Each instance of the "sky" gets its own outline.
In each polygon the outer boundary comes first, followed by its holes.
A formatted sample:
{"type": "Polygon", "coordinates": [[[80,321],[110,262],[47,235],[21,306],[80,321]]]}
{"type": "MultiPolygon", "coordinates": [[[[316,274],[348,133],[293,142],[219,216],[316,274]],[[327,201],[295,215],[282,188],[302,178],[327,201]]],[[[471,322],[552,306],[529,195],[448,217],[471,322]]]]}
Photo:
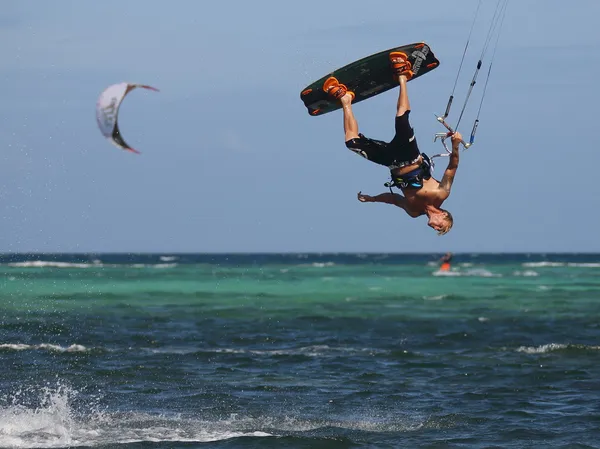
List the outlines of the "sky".
{"type": "MultiPolygon", "coordinates": [[[[454,215],[454,229],[441,238],[426,225],[426,217],[412,219],[393,205],[358,203],[357,191],[374,195],[387,191],[388,171],[345,149],[341,110],[317,117],[309,116],[299,96],[304,87],[337,68],[373,53],[414,42],[426,41],[441,63],[437,69],[407,84],[412,108],[411,119],[421,151],[431,155],[443,150],[432,136],[443,130],[433,115],[443,113],[452,88],[478,0],[400,2],[347,0],[288,2],[274,0],[205,2],[192,0],[66,1],[0,0],[1,70],[3,93],[0,105],[0,252],[600,252],[598,184],[594,176],[600,161],[597,110],[600,100],[600,35],[597,22],[600,12],[599,0],[512,0],[508,9],[490,77],[475,145],[462,154],[452,194],[443,206],[454,215]],[[119,123],[124,139],[142,153],[138,155],[117,149],[101,136],[95,120],[95,101],[104,87],[124,81],[153,85],[161,92],[135,90],[121,105],[119,123]]],[[[397,93],[396,88],[354,106],[360,132],[379,140],[392,139],[397,93]]],[[[484,0],[457,88],[450,124],[456,120],[482,48],[496,1],[484,0]]],[[[487,72],[484,65],[460,130],[469,135],[487,72]]],[[[439,180],[445,161],[437,163],[435,174],[439,180]]]]}

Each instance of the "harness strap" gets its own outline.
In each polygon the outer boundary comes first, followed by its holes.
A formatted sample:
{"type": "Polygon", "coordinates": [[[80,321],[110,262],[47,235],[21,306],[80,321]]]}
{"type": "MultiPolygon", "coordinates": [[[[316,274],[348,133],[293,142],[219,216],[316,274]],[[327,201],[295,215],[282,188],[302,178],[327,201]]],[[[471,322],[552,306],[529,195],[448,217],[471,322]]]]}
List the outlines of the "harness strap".
{"type": "Polygon", "coordinates": [[[422,160],[421,165],[416,169],[401,176],[395,176],[391,175],[391,181],[386,182],[384,186],[389,188],[391,193],[393,193],[392,187],[396,187],[400,189],[409,187],[410,186],[417,188],[423,187],[422,180],[431,178],[433,167],[434,165],[430,158],[425,154],[421,152],[422,160]]]}

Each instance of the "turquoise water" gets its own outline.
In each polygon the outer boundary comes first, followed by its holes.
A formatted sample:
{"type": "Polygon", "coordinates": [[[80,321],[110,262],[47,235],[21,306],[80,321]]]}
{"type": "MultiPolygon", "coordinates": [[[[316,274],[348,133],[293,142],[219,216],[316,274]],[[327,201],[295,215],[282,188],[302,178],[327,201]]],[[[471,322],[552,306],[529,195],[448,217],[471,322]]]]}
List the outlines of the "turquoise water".
{"type": "Polygon", "coordinates": [[[165,447],[261,448],[266,447],[426,447],[600,447],[600,334],[599,329],[600,255],[588,254],[487,254],[455,255],[451,272],[437,271],[437,255],[388,255],[384,254],[74,255],[0,255],[0,359],[4,368],[0,380],[0,447],[165,447]]]}

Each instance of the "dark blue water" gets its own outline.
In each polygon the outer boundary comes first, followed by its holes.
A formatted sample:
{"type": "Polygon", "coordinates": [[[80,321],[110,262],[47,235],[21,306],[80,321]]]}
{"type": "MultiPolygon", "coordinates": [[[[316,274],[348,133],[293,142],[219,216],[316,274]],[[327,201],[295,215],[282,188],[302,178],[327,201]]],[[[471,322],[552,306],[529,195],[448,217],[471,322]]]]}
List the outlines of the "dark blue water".
{"type": "Polygon", "coordinates": [[[455,255],[451,271],[438,271],[438,255],[337,254],[102,255],[1,255],[0,311],[0,447],[247,448],[341,448],[354,447],[463,448],[600,447],[600,335],[599,328],[600,254],[455,255]]]}

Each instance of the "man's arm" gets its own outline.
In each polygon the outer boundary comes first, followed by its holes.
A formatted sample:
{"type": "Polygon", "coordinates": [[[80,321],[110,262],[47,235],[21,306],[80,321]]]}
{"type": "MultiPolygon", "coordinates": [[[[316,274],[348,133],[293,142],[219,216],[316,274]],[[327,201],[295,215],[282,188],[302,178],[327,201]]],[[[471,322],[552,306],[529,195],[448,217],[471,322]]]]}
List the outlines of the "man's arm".
{"type": "Polygon", "coordinates": [[[455,132],[452,136],[452,152],[450,156],[448,165],[440,182],[439,188],[445,191],[449,195],[455,176],[459,163],[459,153],[460,155],[459,147],[462,137],[459,132],[455,132]]]}
{"type": "Polygon", "coordinates": [[[367,195],[360,192],[359,191],[357,196],[359,201],[364,202],[377,202],[391,204],[399,207],[406,210],[407,203],[405,197],[399,194],[391,193],[384,193],[374,196],[367,195]]]}

